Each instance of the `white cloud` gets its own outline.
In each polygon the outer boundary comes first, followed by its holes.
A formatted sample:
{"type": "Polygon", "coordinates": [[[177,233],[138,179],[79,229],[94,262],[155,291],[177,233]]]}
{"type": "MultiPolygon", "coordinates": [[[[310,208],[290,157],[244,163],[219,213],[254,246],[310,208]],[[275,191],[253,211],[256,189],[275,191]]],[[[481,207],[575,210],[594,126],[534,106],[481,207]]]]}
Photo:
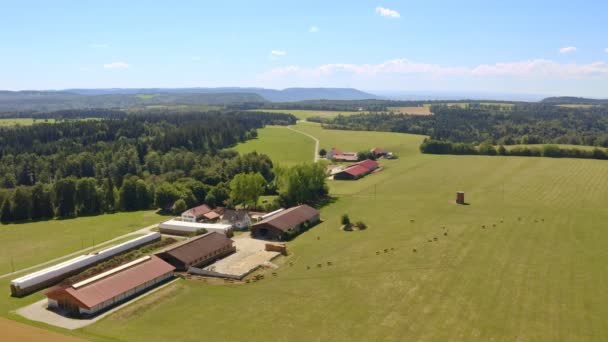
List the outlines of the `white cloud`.
{"type": "Polygon", "coordinates": [[[272,56],[283,56],[287,54],[287,52],[286,51],[276,50],[272,50],[271,53],[272,56]]]}
{"type": "Polygon", "coordinates": [[[608,53],[608,49],[607,47],[604,51],[607,53],[608,53]]]}
{"type": "Polygon", "coordinates": [[[272,69],[270,74],[280,77],[295,75],[302,77],[320,77],[343,73],[366,77],[373,77],[379,75],[423,75],[435,78],[454,76],[465,76],[481,78],[485,77],[506,76],[525,78],[539,78],[552,79],[556,78],[571,79],[590,77],[608,77],[608,64],[600,61],[588,64],[561,64],[551,60],[539,59],[524,61],[489,64],[484,64],[472,67],[462,66],[443,66],[436,64],[415,62],[405,59],[394,59],[378,64],[327,64],[312,68],[304,68],[297,66],[289,66],[272,69]]]}
{"type": "Polygon", "coordinates": [[[102,43],[95,43],[93,44],[89,44],[89,46],[90,48],[103,49],[111,47],[108,45],[110,44],[102,43]]]}
{"type": "Polygon", "coordinates": [[[569,46],[571,47],[564,47],[559,50],[559,52],[563,54],[567,54],[572,53],[577,51],[577,48],[575,47],[569,46]]]}
{"type": "Polygon", "coordinates": [[[381,6],[377,6],[375,10],[376,13],[384,17],[395,18],[400,18],[400,13],[394,10],[390,9],[381,6]]]}
{"type": "Polygon", "coordinates": [[[309,28],[309,32],[311,33],[315,33],[319,32],[320,29],[316,26],[312,26],[309,28]]]}
{"type": "Polygon", "coordinates": [[[125,69],[130,67],[130,65],[124,62],[111,62],[113,63],[104,64],[103,67],[107,69],[125,69]]]}

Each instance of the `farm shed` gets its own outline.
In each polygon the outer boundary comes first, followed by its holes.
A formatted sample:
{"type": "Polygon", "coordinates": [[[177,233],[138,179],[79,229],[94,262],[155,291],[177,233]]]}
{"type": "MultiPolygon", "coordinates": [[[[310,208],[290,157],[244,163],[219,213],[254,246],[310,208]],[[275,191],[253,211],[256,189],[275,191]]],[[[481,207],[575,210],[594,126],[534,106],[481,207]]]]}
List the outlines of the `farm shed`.
{"type": "Polygon", "coordinates": [[[224,224],[228,224],[232,225],[236,229],[242,230],[248,228],[251,224],[251,219],[248,212],[245,210],[240,210],[226,209],[222,217],[221,222],[224,224]]]}
{"type": "Polygon", "coordinates": [[[233,245],[233,241],[225,235],[219,233],[213,232],[189,239],[174,246],[157,253],[156,254],[158,257],[174,266],[178,271],[185,271],[192,266],[196,267],[204,265],[233,253],[237,250],[233,245]]]}
{"type": "Polygon", "coordinates": [[[379,165],[376,161],[368,160],[363,161],[347,168],[335,174],[334,177],[335,180],[355,180],[363,177],[370,173],[379,167],[379,165]]]}
{"type": "Polygon", "coordinates": [[[262,238],[274,240],[285,240],[288,236],[293,235],[298,233],[304,224],[314,224],[320,222],[320,212],[317,210],[307,205],[300,205],[300,206],[289,208],[267,218],[253,225],[251,231],[252,236],[262,238]]]}
{"type": "Polygon", "coordinates": [[[158,225],[160,233],[166,234],[179,235],[190,235],[195,234],[200,230],[204,229],[208,232],[216,232],[224,234],[230,238],[233,234],[233,230],[232,225],[226,224],[203,223],[191,222],[186,222],[172,219],[167,221],[163,222],[158,225]]]}
{"type": "Polygon", "coordinates": [[[217,219],[221,216],[209,207],[204,204],[199,206],[192,208],[186,211],[181,214],[182,221],[191,222],[198,222],[204,220],[212,221],[217,219]]]}
{"type": "Polygon", "coordinates": [[[370,150],[370,152],[374,154],[375,157],[381,157],[387,155],[387,151],[383,150],[382,148],[376,147],[370,150]]]}
{"type": "Polygon", "coordinates": [[[106,260],[116,255],[160,239],[162,234],[155,232],[133,239],[112,247],[93,253],[79,256],[61,263],[21,277],[11,281],[10,288],[13,296],[23,296],[38,290],[58,283],[64,279],[102,261],[106,260]]]}
{"type": "Polygon", "coordinates": [[[332,147],[330,151],[327,153],[326,158],[329,159],[339,161],[343,161],[354,162],[358,160],[358,154],[355,152],[344,152],[337,148],[333,147],[332,147]]]}
{"type": "Polygon", "coordinates": [[[74,316],[91,316],[115,305],[123,302],[159,284],[173,276],[174,267],[157,257],[153,256],[146,256],[70,286],[59,288],[47,293],[48,303],[48,308],[64,312],[74,316]]]}

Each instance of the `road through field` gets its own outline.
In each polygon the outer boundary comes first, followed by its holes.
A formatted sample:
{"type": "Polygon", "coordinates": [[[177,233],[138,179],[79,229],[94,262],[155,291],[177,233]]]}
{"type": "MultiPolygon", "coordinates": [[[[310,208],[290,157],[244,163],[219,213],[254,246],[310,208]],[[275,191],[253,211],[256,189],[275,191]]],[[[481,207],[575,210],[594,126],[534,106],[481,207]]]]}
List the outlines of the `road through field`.
{"type": "Polygon", "coordinates": [[[318,155],[319,148],[319,144],[320,144],[319,140],[315,137],[309,134],[295,129],[290,126],[287,126],[287,129],[299,133],[308,137],[314,140],[315,142],[314,158],[313,159],[314,162],[318,162],[319,158],[319,153],[318,155]]]}
{"type": "Polygon", "coordinates": [[[102,247],[130,236],[146,234],[150,233],[152,228],[156,228],[157,224],[155,224],[117,237],[95,245],[60,257],[52,259],[42,263],[19,270],[1,275],[0,274],[0,279],[8,277],[36,269],[49,265],[54,264],[68,258],[77,256],[85,253],[102,247]]]}

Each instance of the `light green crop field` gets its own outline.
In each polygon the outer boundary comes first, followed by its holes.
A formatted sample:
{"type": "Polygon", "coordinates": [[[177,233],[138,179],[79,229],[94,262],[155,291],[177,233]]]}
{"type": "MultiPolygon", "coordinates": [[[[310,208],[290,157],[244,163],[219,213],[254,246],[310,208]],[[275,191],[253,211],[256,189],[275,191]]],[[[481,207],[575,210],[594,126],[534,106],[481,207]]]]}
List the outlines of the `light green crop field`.
{"type": "Polygon", "coordinates": [[[401,114],[418,115],[432,115],[432,113],[430,110],[430,106],[422,106],[418,107],[388,107],[388,110],[392,112],[401,114]]]}
{"type": "Polygon", "coordinates": [[[561,107],[574,108],[590,108],[598,106],[599,105],[589,104],[558,104],[557,106],[561,107]]]}
{"type": "Polygon", "coordinates": [[[35,123],[52,123],[56,121],[53,119],[43,119],[21,118],[11,118],[9,119],[0,119],[0,127],[5,126],[15,126],[19,125],[23,126],[27,126],[31,125],[35,123]]]}
{"type": "Polygon", "coordinates": [[[269,126],[258,131],[258,138],[237,145],[233,149],[242,154],[256,151],[262,153],[269,155],[273,162],[288,166],[305,161],[312,161],[314,156],[314,150],[315,142],[310,138],[297,132],[292,131],[283,126],[269,126]]]}
{"type": "Polygon", "coordinates": [[[360,114],[363,112],[347,111],[329,111],[307,110],[303,110],[281,109],[260,109],[253,111],[258,111],[280,113],[285,113],[292,114],[299,119],[304,120],[310,117],[317,117],[330,118],[335,117],[339,115],[347,116],[356,114],[360,114]]]}
{"type": "MultiPolygon", "coordinates": [[[[207,341],[421,341],[513,341],[604,341],[608,339],[608,292],[605,288],[608,281],[608,230],[604,229],[608,218],[608,161],[513,157],[422,155],[417,150],[423,137],[396,133],[331,131],[309,123],[300,123],[295,128],[316,136],[324,148],[334,145],[344,150],[360,150],[378,146],[399,154],[398,160],[381,160],[383,170],[356,181],[330,181],[330,190],[336,201],[321,210],[322,223],[288,243],[290,256],[276,259],[279,269],[266,271],[264,281],[240,285],[213,285],[202,282],[181,280],[123,308],[94,324],[74,332],[78,336],[97,341],[199,341],[202,337],[207,341]],[[362,220],[370,227],[365,231],[346,232],[340,230],[340,216],[345,213],[354,221],[362,220]],[[455,191],[465,191],[468,205],[454,205],[455,191]]],[[[285,138],[271,126],[259,131],[263,145],[254,140],[245,144],[258,144],[258,152],[278,155],[285,138]]],[[[302,153],[302,161],[310,161],[312,152],[302,153]]]]}

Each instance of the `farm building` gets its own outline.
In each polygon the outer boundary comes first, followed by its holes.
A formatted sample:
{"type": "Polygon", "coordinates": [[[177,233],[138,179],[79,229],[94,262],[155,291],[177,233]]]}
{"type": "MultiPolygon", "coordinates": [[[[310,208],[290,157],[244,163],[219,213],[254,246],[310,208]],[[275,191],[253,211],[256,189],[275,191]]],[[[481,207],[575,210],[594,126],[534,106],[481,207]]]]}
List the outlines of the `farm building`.
{"type": "Polygon", "coordinates": [[[186,211],[181,214],[182,221],[190,222],[211,221],[217,220],[221,216],[206,205],[204,204],[199,206],[192,208],[186,211]]]}
{"type": "Polygon", "coordinates": [[[226,209],[223,214],[221,220],[222,224],[228,224],[232,225],[235,229],[242,230],[249,228],[251,225],[251,219],[248,212],[245,210],[240,210],[226,209]]]}
{"type": "Polygon", "coordinates": [[[379,164],[375,161],[369,159],[351,166],[333,175],[335,180],[355,180],[361,178],[375,170],[379,167],[379,164]]]}
{"type": "Polygon", "coordinates": [[[148,243],[161,239],[161,233],[151,233],[144,236],[133,239],[112,247],[93,253],[79,256],[61,263],[21,277],[11,281],[10,288],[13,296],[23,296],[43,288],[59,283],[64,279],[100,262],[108,259],[114,256],[141,246],[148,243]]]}
{"type": "Polygon", "coordinates": [[[376,147],[370,150],[370,152],[376,157],[381,157],[387,155],[387,151],[384,150],[378,147],[376,147]]]}
{"type": "Polygon", "coordinates": [[[74,316],[88,317],[96,314],[115,305],[123,302],[159,284],[173,276],[174,267],[157,257],[153,256],[146,256],[70,286],[58,288],[47,293],[48,303],[48,308],[56,310],[74,316]]]}
{"type": "Polygon", "coordinates": [[[320,212],[317,210],[307,205],[300,205],[300,206],[289,208],[267,218],[253,225],[251,231],[252,236],[255,237],[274,240],[285,240],[294,235],[300,232],[304,225],[311,225],[320,222],[320,212]]]}
{"type": "Polygon", "coordinates": [[[344,152],[339,149],[332,147],[330,151],[327,153],[326,158],[332,160],[339,161],[356,162],[358,159],[358,154],[355,152],[344,152]]]}
{"type": "Polygon", "coordinates": [[[195,267],[204,265],[233,253],[237,250],[233,245],[233,241],[225,235],[219,233],[213,232],[189,239],[156,254],[158,257],[174,266],[178,271],[185,271],[190,267],[195,267]]]}
{"type": "Polygon", "coordinates": [[[205,223],[189,222],[181,221],[174,219],[173,219],[163,222],[158,225],[160,233],[166,234],[179,235],[190,235],[195,234],[200,231],[204,229],[208,232],[216,232],[221,233],[229,237],[233,236],[233,229],[232,225],[226,224],[205,223]]]}

